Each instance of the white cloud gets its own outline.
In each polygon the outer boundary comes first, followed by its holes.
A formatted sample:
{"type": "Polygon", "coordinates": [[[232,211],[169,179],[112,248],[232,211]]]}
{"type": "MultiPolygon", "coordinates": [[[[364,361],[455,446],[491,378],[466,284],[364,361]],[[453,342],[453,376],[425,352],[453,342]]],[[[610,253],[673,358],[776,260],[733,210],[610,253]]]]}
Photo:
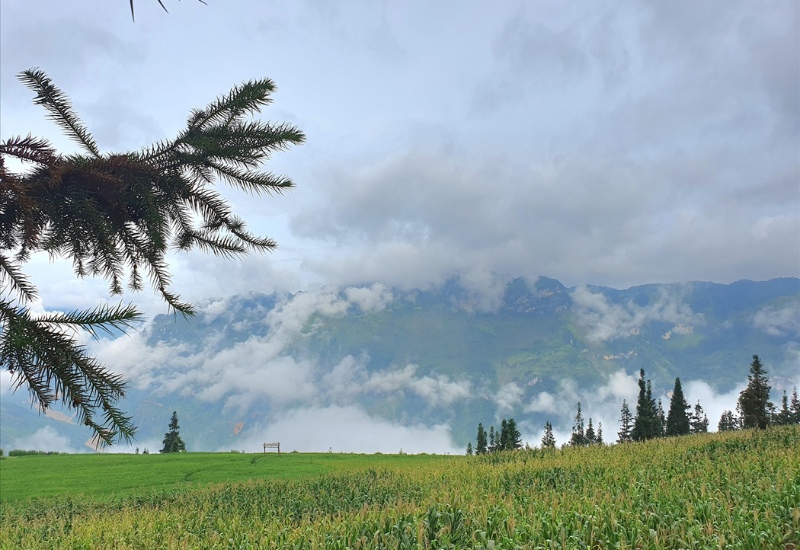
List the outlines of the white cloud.
{"type": "Polygon", "coordinates": [[[52,426],[46,426],[39,429],[29,436],[21,438],[15,442],[15,447],[24,450],[35,450],[47,452],[60,452],[75,453],[79,451],[72,446],[68,438],[59,434],[52,426]]]}
{"type": "Polygon", "coordinates": [[[282,451],[323,452],[330,450],[337,452],[376,453],[396,453],[402,450],[407,453],[460,453],[464,451],[452,447],[449,427],[445,424],[430,426],[407,426],[370,416],[360,408],[353,406],[331,406],[288,410],[281,414],[280,419],[257,430],[259,436],[251,436],[239,445],[248,451],[261,450],[263,441],[280,441],[282,451]]]}
{"type": "Polygon", "coordinates": [[[761,309],[753,316],[753,325],[772,336],[781,336],[785,334],[794,337],[800,338],[800,301],[796,300],[777,306],[773,306],[761,309]]]}
{"type": "Polygon", "coordinates": [[[594,293],[586,286],[579,286],[571,294],[573,308],[578,316],[578,321],[588,329],[588,339],[596,341],[603,341],[637,335],[644,323],[651,321],[661,321],[675,324],[672,332],[679,334],[688,334],[693,330],[692,326],[704,324],[703,316],[692,312],[690,307],[682,302],[680,295],[670,295],[666,289],[660,287],[655,301],[641,307],[631,301],[624,304],[613,304],[602,292],[594,293]]]}

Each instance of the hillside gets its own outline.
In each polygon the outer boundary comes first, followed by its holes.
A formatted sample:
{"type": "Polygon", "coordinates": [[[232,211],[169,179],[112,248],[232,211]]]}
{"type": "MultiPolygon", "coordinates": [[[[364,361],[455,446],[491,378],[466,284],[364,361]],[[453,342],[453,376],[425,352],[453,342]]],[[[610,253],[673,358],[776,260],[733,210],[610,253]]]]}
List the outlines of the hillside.
{"type": "MultiPolygon", "coordinates": [[[[184,440],[190,450],[259,449],[263,440],[281,440],[289,450],[411,451],[459,452],[472,437],[478,422],[497,423],[501,417],[515,417],[525,439],[536,445],[543,422],[550,419],[563,433],[568,430],[578,400],[582,401],[584,414],[604,423],[607,440],[613,440],[621,400],[636,398],[635,375],[644,367],[657,395],[664,396],[678,375],[688,389],[687,397],[723,394],[718,403],[704,403],[714,428],[719,412],[713,407],[734,408],[736,386],[745,383],[749,360],[757,352],[773,381],[773,401],[800,378],[800,279],[788,278],[761,282],[654,284],[619,290],[595,286],[567,288],[554,279],[540,278],[533,282],[517,277],[485,289],[471,288],[456,278],[433,290],[397,290],[378,284],[285,295],[252,294],[204,303],[192,320],[159,315],[139,333],[93,344],[100,358],[130,381],[130,393],[123,407],[132,413],[139,430],[135,445],[157,450],[172,411],[178,411],[184,440]]],[[[81,448],[88,433],[69,422],[69,411],[59,419],[36,415],[21,392],[2,395],[0,444],[8,450],[28,441],[57,441],[73,449],[81,448]]]]}

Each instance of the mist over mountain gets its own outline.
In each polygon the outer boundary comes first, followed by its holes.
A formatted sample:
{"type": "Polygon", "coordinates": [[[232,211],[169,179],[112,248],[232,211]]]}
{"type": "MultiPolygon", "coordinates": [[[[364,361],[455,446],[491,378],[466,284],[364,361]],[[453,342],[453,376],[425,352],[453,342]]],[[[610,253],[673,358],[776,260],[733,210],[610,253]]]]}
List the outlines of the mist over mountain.
{"type": "MultiPolygon", "coordinates": [[[[482,287],[453,278],[433,289],[401,290],[378,283],[289,294],[247,294],[202,303],[193,319],[160,314],[132,334],[88,344],[102,362],[129,380],[129,394],[120,406],[132,414],[139,430],[133,446],[158,451],[172,411],[178,412],[182,436],[189,450],[260,450],[263,441],[280,441],[285,450],[371,452],[462,452],[479,422],[498,425],[501,418],[514,417],[527,443],[538,445],[545,420],[553,422],[559,444],[565,442],[579,400],[585,417],[602,423],[606,441],[614,441],[622,399],[635,404],[638,370],[644,368],[656,395],[664,399],[679,375],[689,402],[701,401],[714,429],[722,409],[733,409],[753,354],[759,354],[773,383],[772,399],[778,404],[782,390],[800,382],[800,278],[783,278],[760,282],[652,284],[621,290],[595,286],[565,287],[555,279],[496,278],[482,287]]],[[[76,424],[69,411],[53,411],[44,416],[31,409],[25,390],[11,393],[3,379],[0,444],[4,449],[35,447],[44,450],[82,450],[89,433],[76,424]]]]}

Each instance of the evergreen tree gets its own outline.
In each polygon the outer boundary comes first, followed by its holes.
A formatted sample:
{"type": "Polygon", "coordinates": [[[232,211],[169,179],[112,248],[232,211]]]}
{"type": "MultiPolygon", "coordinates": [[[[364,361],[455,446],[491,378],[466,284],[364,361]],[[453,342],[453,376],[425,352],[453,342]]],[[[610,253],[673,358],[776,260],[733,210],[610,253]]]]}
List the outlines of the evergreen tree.
{"type": "Polygon", "coordinates": [[[497,445],[499,450],[509,450],[509,443],[508,422],[504,417],[501,422],[501,427],[498,445],[497,445]]]}
{"type": "Polygon", "coordinates": [[[40,69],[21,72],[20,80],[37,94],[33,102],[42,106],[67,135],[83,149],[82,153],[60,155],[46,139],[14,136],[0,142],[0,366],[12,375],[13,384],[29,388],[34,405],[44,411],[58,402],[77,412],[78,422],[87,426],[101,445],[130,439],[136,430],[131,418],[115,406],[127,388],[121,376],[113,373],[92,358],[71,331],[82,329],[91,332],[124,330],[141,317],[133,306],[100,306],[77,312],[39,315],[30,310],[38,291],[20,267],[37,251],[71,259],[76,277],[100,276],[108,281],[111,295],[120,295],[125,285],[136,292],[151,284],[172,310],[189,316],[193,309],[171,290],[167,256],[171,248],[186,251],[195,248],[225,257],[241,256],[249,251],[270,251],[276,246],[273,240],[252,235],[214,186],[217,178],[257,195],[279,192],[294,186],[289,179],[256,170],[274,152],[305,141],[302,133],[290,125],[247,120],[269,102],[275,84],[266,79],[245,83],[201,110],[192,111],[185,129],[173,140],[164,140],[140,151],[103,154],[73,109],[68,98],[40,69]],[[22,163],[24,168],[15,171],[14,165],[22,163]]]}
{"type": "Polygon", "coordinates": [[[494,425],[490,426],[489,435],[489,446],[488,451],[491,453],[495,452],[497,449],[495,430],[494,425]]]}
{"type": "Polygon", "coordinates": [[[718,424],[718,432],[730,431],[739,430],[739,421],[736,417],[733,412],[729,410],[725,410],[722,414],[718,424]]]}
{"type": "Polygon", "coordinates": [[[585,436],[584,425],[580,402],[577,403],[577,413],[575,419],[569,444],[572,446],[581,446],[585,445],[586,440],[585,436]]]}
{"type": "Polygon", "coordinates": [[[691,408],[686,401],[682,389],[680,379],[676,378],[666,422],[666,436],[688,435],[691,431],[690,420],[687,411],[691,408]]]}
{"type": "Polygon", "coordinates": [[[741,410],[741,420],[743,429],[751,428],[764,429],[769,425],[769,414],[772,404],[769,400],[770,386],[764,369],[757,355],[754,355],[750,367],[750,373],[748,377],[748,385],[740,394],[738,404],[741,410]]]}
{"type": "Polygon", "coordinates": [[[793,423],[800,424],[800,399],[798,399],[798,393],[796,385],[793,389],[792,396],[790,404],[790,409],[792,413],[793,423]]]}
{"type": "Polygon", "coordinates": [[[555,448],[556,442],[553,432],[552,424],[548,420],[545,425],[545,430],[544,434],[542,438],[542,448],[546,449],[550,448],[551,449],[555,448]]]}
{"type": "Polygon", "coordinates": [[[637,400],[636,415],[631,433],[631,438],[635,441],[644,441],[656,437],[660,435],[660,428],[656,405],[652,398],[652,390],[650,381],[645,381],[645,370],[641,369],[638,383],[639,387],[639,395],[637,400]]]}
{"type": "Polygon", "coordinates": [[[697,433],[707,433],[708,429],[709,420],[702,407],[699,400],[698,400],[690,417],[690,433],[694,434],[697,433]]]}
{"type": "Polygon", "coordinates": [[[598,427],[594,443],[601,445],[604,443],[603,440],[602,422],[598,422],[598,427]]]}
{"type": "Polygon", "coordinates": [[[507,423],[507,450],[514,450],[522,448],[521,434],[517,428],[515,420],[512,418],[510,418],[507,423]]]}
{"type": "Polygon", "coordinates": [[[473,448],[471,442],[468,442],[466,450],[466,455],[469,456],[473,456],[473,448]]]}
{"type": "Polygon", "coordinates": [[[487,453],[487,435],[481,423],[480,422],[478,426],[477,437],[476,454],[481,455],[487,453]]]}
{"type": "Polygon", "coordinates": [[[661,400],[659,399],[656,406],[656,424],[655,433],[654,437],[664,437],[666,430],[666,419],[664,410],[662,404],[661,400]]]}
{"type": "Polygon", "coordinates": [[[185,451],[185,445],[179,434],[179,427],[178,423],[177,412],[173,411],[169,426],[169,430],[165,435],[163,441],[164,447],[158,452],[163,453],[169,453],[185,451]]]}
{"type": "Polygon", "coordinates": [[[626,400],[623,400],[621,411],[620,425],[620,429],[618,433],[618,443],[625,443],[633,441],[631,434],[632,432],[634,420],[626,400]]]}
{"type": "Polygon", "coordinates": [[[596,443],[596,434],[593,426],[593,422],[591,416],[588,421],[588,425],[584,435],[584,445],[590,445],[596,443]]]}
{"type": "Polygon", "coordinates": [[[788,397],[785,390],[783,392],[781,409],[779,412],[775,411],[770,420],[770,424],[781,425],[786,425],[792,423],[792,417],[791,410],[789,407],[788,397]]]}

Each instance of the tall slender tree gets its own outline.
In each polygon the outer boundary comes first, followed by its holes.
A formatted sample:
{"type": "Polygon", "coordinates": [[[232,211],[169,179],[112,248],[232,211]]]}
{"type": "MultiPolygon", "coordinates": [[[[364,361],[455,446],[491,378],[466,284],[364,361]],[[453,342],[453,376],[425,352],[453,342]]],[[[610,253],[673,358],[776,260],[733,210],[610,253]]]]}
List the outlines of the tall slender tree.
{"type": "Polygon", "coordinates": [[[500,432],[499,441],[497,445],[499,450],[509,450],[509,443],[508,422],[504,417],[501,422],[501,427],[500,432]]]}
{"type": "Polygon", "coordinates": [[[591,416],[588,421],[588,425],[584,437],[584,445],[591,445],[596,443],[596,434],[593,426],[593,422],[591,416]]]}
{"type": "Polygon", "coordinates": [[[483,427],[482,423],[479,423],[477,431],[476,454],[481,455],[487,453],[487,435],[483,427]]]}
{"type": "Polygon", "coordinates": [[[468,442],[466,449],[466,455],[469,456],[473,456],[473,450],[472,443],[470,442],[468,442]]]}
{"type": "Polygon", "coordinates": [[[163,441],[163,448],[158,452],[163,453],[172,453],[185,451],[185,445],[179,434],[179,430],[180,428],[178,422],[177,413],[175,410],[172,414],[171,420],[169,426],[169,430],[165,435],[163,441]]]}
{"type": "Polygon", "coordinates": [[[800,424],[800,399],[798,399],[798,391],[796,385],[793,389],[792,396],[790,404],[790,409],[792,413],[793,422],[799,424],[800,424]]]}
{"type": "Polygon", "coordinates": [[[494,426],[492,425],[489,430],[489,443],[488,452],[495,452],[497,449],[497,438],[494,426]]]}
{"type": "Polygon", "coordinates": [[[754,355],[750,367],[750,373],[748,377],[748,385],[740,394],[738,404],[742,413],[742,428],[751,428],[764,429],[769,425],[770,417],[769,412],[773,405],[769,400],[769,395],[771,387],[768,382],[767,373],[760,361],[758,355],[754,355]]]}
{"type": "Polygon", "coordinates": [[[548,420],[545,424],[545,429],[544,434],[542,438],[542,449],[551,449],[555,448],[556,444],[556,440],[554,436],[553,431],[552,425],[548,420]]]}
{"type": "Polygon", "coordinates": [[[517,428],[515,420],[512,418],[510,418],[507,423],[507,450],[514,450],[522,448],[521,432],[517,428]]]}
{"type": "Polygon", "coordinates": [[[173,140],[159,142],[140,151],[104,154],[70,105],[69,99],[41,70],[31,69],[19,74],[20,80],[36,94],[34,100],[84,152],[62,156],[44,138],[13,136],[0,144],[0,363],[12,376],[14,387],[28,387],[34,404],[43,410],[58,402],[77,412],[78,421],[88,426],[101,445],[130,439],[136,430],[130,417],[115,405],[125,392],[125,381],[89,356],[74,334],[78,330],[113,332],[126,329],[141,317],[133,306],[104,306],[71,313],[38,316],[30,308],[38,292],[20,267],[37,251],[71,259],[76,276],[101,276],[108,281],[111,295],[121,295],[125,281],[132,291],[144,290],[148,280],[172,310],[189,316],[193,308],[172,291],[166,255],[170,249],[187,250],[195,248],[224,257],[238,257],[250,251],[272,251],[277,244],[271,239],[252,235],[213,186],[217,178],[255,195],[279,193],[294,186],[290,179],[257,170],[272,153],[303,142],[304,134],[291,125],[247,120],[269,103],[275,86],[268,78],[244,83],[204,108],[191,112],[185,129],[173,140]],[[22,163],[23,169],[12,170],[13,163],[22,163]]]}
{"type": "Polygon", "coordinates": [[[626,400],[624,400],[621,408],[620,429],[618,432],[618,437],[617,441],[620,443],[627,443],[633,441],[632,432],[634,420],[626,400]]]}
{"type": "Polygon", "coordinates": [[[583,446],[586,442],[584,423],[581,408],[581,403],[578,401],[577,408],[577,412],[575,419],[569,444],[572,446],[583,446]]]}
{"type": "Polygon", "coordinates": [[[706,433],[708,429],[709,420],[702,407],[699,400],[698,400],[690,417],[690,433],[706,433]]]}
{"type": "Polygon", "coordinates": [[[604,443],[603,438],[602,422],[598,422],[598,427],[594,443],[601,445],[604,443]]]}
{"type": "Polygon", "coordinates": [[[680,379],[676,377],[675,383],[670,402],[669,410],[666,421],[666,436],[688,435],[691,431],[690,420],[687,412],[690,407],[686,401],[682,389],[680,379]]]}
{"type": "Polygon", "coordinates": [[[638,383],[639,387],[639,394],[636,407],[636,415],[631,433],[631,438],[635,441],[644,441],[661,435],[656,405],[652,398],[652,387],[649,380],[645,381],[645,370],[641,369],[638,383]]]}

